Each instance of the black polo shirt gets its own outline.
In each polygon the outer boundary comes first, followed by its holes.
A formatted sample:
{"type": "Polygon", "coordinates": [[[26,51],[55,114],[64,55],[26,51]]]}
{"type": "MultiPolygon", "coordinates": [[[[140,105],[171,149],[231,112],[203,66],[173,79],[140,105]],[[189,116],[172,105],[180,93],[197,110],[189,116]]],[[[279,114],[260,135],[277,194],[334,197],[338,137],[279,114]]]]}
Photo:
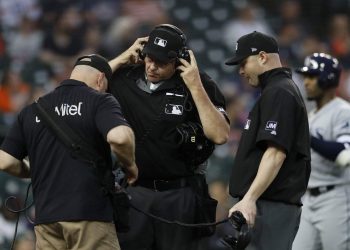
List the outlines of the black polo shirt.
{"type": "Polygon", "coordinates": [[[277,176],[260,198],[269,200],[278,201],[301,205],[300,199],[306,190],[307,185],[310,173],[310,164],[309,131],[307,113],[300,93],[292,79],[290,70],[285,68],[278,68],[267,72],[259,76],[260,85],[262,89],[262,93],[250,113],[245,124],[232,171],[230,183],[230,194],[234,197],[238,197],[242,198],[246,193],[251,185],[257,173],[261,159],[267,147],[267,142],[272,142],[282,147],[286,153],[286,158],[277,176]]]}
{"type": "MultiPolygon", "coordinates": [[[[109,86],[109,91],[117,98],[121,105],[123,113],[133,129],[136,137],[136,162],[139,169],[139,179],[173,179],[184,176],[193,175],[193,170],[179,157],[177,141],[178,137],[176,131],[176,126],[184,122],[191,121],[201,122],[200,121],[196,107],[189,91],[183,82],[182,78],[177,73],[171,78],[167,80],[152,93],[145,91],[145,78],[144,65],[125,66],[115,72],[109,86]]],[[[201,79],[204,87],[209,97],[213,103],[221,112],[225,113],[225,102],[222,94],[217,87],[214,81],[207,74],[201,74],[201,79]]]]}
{"type": "MultiPolygon", "coordinates": [[[[112,207],[107,197],[102,193],[101,186],[95,172],[91,166],[84,162],[72,158],[68,149],[60,142],[58,138],[49,131],[36,115],[33,105],[29,105],[21,111],[16,121],[13,125],[2,145],[2,149],[21,161],[27,154],[30,160],[31,174],[36,212],[36,224],[64,221],[88,220],[101,221],[112,221],[112,207]]],[[[108,165],[111,166],[111,159],[110,148],[106,140],[107,133],[113,128],[119,125],[128,125],[121,113],[119,104],[112,95],[95,91],[82,82],[71,80],[66,80],[52,92],[43,97],[63,120],[77,132],[105,158],[108,165]]]]}

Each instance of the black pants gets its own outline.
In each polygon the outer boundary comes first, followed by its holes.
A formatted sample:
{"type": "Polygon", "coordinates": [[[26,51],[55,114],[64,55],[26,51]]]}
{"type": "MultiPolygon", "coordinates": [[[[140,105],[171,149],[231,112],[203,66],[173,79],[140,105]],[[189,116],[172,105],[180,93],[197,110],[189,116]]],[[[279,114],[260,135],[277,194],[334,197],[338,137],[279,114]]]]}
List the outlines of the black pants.
{"type": "MultiPolygon", "coordinates": [[[[118,233],[118,237],[122,250],[193,250],[198,249],[198,238],[194,237],[195,232],[194,229],[184,227],[176,225],[170,225],[151,218],[131,208],[130,209],[130,231],[126,233],[118,233]]],[[[195,194],[191,187],[186,187],[159,192],[139,186],[135,187],[129,187],[127,190],[132,198],[131,203],[135,206],[143,210],[151,213],[157,216],[165,218],[169,220],[177,220],[183,222],[190,223],[194,223],[195,207],[195,194]]]]}

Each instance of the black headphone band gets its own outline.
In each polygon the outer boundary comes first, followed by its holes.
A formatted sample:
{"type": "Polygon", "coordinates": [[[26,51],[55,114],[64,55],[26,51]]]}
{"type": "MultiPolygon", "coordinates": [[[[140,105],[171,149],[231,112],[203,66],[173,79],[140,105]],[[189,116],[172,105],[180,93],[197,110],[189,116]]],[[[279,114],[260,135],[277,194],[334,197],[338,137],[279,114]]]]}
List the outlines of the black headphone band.
{"type": "Polygon", "coordinates": [[[181,37],[183,47],[187,47],[186,46],[187,39],[186,36],[182,30],[175,26],[171,24],[162,24],[155,26],[154,30],[155,29],[164,29],[175,33],[180,36],[180,39],[181,37]]]}

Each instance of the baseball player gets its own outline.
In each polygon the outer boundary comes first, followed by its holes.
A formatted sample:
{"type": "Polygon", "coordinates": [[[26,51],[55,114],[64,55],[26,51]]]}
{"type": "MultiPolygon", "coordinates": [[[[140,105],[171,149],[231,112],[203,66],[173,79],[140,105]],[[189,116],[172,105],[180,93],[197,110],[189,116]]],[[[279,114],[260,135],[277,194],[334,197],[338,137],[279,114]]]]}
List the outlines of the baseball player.
{"type": "Polygon", "coordinates": [[[312,169],[307,191],[303,201],[304,206],[301,218],[300,227],[293,245],[293,250],[350,250],[350,170],[349,166],[350,152],[350,104],[344,100],[336,96],[336,89],[339,83],[339,79],[341,71],[339,63],[337,59],[327,54],[321,53],[314,53],[306,58],[303,67],[296,70],[296,72],[304,76],[304,84],[308,100],[316,102],[316,108],[309,113],[309,121],[311,140],[311,163],[312,169]]]}

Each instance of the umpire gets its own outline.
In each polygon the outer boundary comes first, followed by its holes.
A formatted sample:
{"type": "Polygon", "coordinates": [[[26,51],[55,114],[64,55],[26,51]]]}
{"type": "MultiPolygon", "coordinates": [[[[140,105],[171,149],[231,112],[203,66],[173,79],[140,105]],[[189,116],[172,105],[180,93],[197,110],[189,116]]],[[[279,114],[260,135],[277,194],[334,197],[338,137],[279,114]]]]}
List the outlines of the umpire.
{"type": "Polygon", "coordinates": [[[238,201],[230,210],[230,215],[236,210],[241,211],[248,223],[252,228],[252,240],[247,249],[272,250],[284,250],[291,249],[299,224],[301,212],[301,197],[305,193],[310,173],[310,157],[308,120],[306,110],[300,93],[296,85],[293,81],[290,69],[283,68],[280,61],[278,45],[275,39],[262,33],[256,31],[241,37],[237,42],[235,55],[225,63],[229,65],[238,65],[240,75],[247,79],[248,85],[261,88],[261,95],[250,112],[244,127],[232,172],[230,183],[230,194],[238,201]]]}
{"type": "MultiPolygon", "coordinates": [[[[155,27],[148,38],[139,38],[130,48],[110,62],[114,71],[109,91],[119,99],[124,114],[135,132],[136,144],[136,161],[140,171],[138,180],[135,187],[129,187],[128,191],[132,198],[131,202],[136,206],[163,218],[191,223],[202,221],[195,217],[202,213],[205,208],[196,203],[198,195],[208,196],[207,187],[203,174],[197,174],[202,170],[192,160],[205,144],[192,143],[199,147],[187,147],[183,144],[190,144],[204,136],[200,129],[202,125],[205,136],[217,144],[225,143],[228,137],[229,129],[229,124],[226,119],[224,98],[213,80],[207,75],[199,72],[193,52],[186,49],[186,38],[183,32],[173,25],[165,24],[155,27]],[[176,129],[187,131],[181,134],[176,129]]],[[[192,249],[196,246],[195,230],[166,224],[150,218],[130,209],[131,227],[130,232],[118,235],[123,250],[139,250],[144,249],[165,250],[192,249]]],[[[210,214],[215,221],[215,201],[210,214]]]]}
{"type": "MultiPolygon", "coordinates": [[[[0,169],[15,176],[22,177],[31,177],[36,213],[35,217],[36,250],[55,249],[120,249],[113,221],[113,212],[111,202],[103,191],[97,172],[89,163],[72,157],[71,151],[44,125],[37,115],[33,103],[23,109],[3,142],[0,152],[0,169]],[[30,162],[30,168],[21,160],[28,155],[30,162]]],[[[104,93],[112,72],[107,60],[97,55],[89,55],[78,59],[69,79],[65,80],[53,91],[43,97],[50,109],[56,113],[58,118],[63,120],[92,146],[106,161],[104,172],[112,172],[110,147],[126,169],[130,184],[136,180],[138,172],[134,159],[134,135],[128,124],[122,115],[119,104],[112,95],[104,93]]]]}

